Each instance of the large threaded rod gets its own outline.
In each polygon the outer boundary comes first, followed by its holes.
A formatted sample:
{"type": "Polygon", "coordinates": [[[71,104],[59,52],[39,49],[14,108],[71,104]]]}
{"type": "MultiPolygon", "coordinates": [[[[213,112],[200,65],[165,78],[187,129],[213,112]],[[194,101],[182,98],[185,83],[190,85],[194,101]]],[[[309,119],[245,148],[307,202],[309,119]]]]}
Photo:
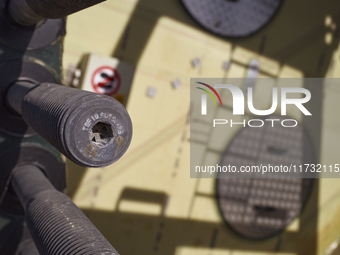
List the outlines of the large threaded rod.
{"type": "Polygon", "coordinates": [[[9,11],[10,15],[14,21],[21,25],[26,26],[33,25],[40,21],[44,19],[54,19],[61,18],[84,9],[104,1],[106,0],[9,0],[9,11]]]}
{"type": "Polygon", "coordinates": [[[28,228],[40,254],[43,255],[70,255],[87,254],[92,255],[96,254],[119,255],[117,252],[91,222],[72,201],[71,199],[64,194],[56,190],[48,180],[40,169],[33,165],[24,165],[15,169],[12,177],[11,184],[25,211],[25,218],[28,228]]]}
{"type": "Polygon", "coordinates": [[[7,94],[7,100],[10,107],[21,115],[24,121],[46,140],[68,158],[79,165],[87,167],[102,167],[110,165],[119,159],[126,151],[130,144],[132,136],[132,123],[128,113],[122,105],[116,100],[108,96],[54,84],[45,83],[38,85],[31,84],[27,82],[18,82],[10,87],[7,94]]]}

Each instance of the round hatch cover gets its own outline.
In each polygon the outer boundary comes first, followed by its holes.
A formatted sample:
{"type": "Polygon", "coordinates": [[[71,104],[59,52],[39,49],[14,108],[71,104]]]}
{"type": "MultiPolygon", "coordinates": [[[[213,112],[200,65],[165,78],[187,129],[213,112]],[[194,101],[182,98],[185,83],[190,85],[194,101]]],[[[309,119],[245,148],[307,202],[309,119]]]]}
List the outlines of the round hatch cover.
{"type": "Polygon", "coordinates": [[[258,31],[268,23],[278,10],[283,0],[182,0],[185,7],[197,22],[211,32],[226,37],[245,37],[258,31]]]}
{"type": "MultiPolygon", "coordinates": [[[[260,173],[247,173],[247,178],[227,178],[229,174],[223,173],[219,173],[216,185],[217,198],[220,211],[226,223],[234,230],[242,236],[253,239],[261,239],[268,238],[280,232],[296,218],[299,216],[305,205],[309,196],[313,183],[313,179],[296,178],[285,178],[284,175],[271,175],[270,178],[263,178],[260,173]]],[[[310,139],[304,128],[300,124],[293,128],[272,127],[267,122],[263,128],[258,128],[244,127],[233,139],[222,157],[220,165],[227,165],[236,166],[238,170],[242,166],[255,166],[266,165],[277,166],[290,164],[295,165],[301,165],[315,162],[313,147],[310,139]]],[[[277,116],[273,116],[272,119],[281,119],[277,116]]]]}

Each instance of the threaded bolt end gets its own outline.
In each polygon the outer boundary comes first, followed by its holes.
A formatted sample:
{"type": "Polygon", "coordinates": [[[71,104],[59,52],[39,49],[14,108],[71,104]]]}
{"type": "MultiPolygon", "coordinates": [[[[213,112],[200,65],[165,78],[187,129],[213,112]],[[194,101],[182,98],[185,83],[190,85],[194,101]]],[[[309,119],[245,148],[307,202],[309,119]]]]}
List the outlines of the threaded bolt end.
{"type": "Polygon", "coordinates": [[[125,108],[117,101],[111,97],[54,84],[45,83],[34,88],[24,96],[21,107],[22,116],[27,124],[68,158],[79,165],[87,167],[102,167],[110,165],[119,159],[126,151],[130,144],[132,136],[132,122],[125,108]]]}

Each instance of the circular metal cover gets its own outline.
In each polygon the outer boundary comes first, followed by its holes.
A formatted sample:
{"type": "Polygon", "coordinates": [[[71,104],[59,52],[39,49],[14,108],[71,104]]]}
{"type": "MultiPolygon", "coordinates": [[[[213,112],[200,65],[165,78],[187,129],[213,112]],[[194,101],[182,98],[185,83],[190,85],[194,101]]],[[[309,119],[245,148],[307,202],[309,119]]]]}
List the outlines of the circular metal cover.
{"type": "Polygon", "coordinates": [[[279,8],[283,0],[182,0],[185,7],[197,22],[211,32],[226,37],[243,37],[255,33],[267,24],[275,14],[279,8]]]}
{"type": "MultiPolygon", "coordinates": [[[[286,226],[299,216],[305,205],[310,193],[314,179],[290,178],[277,178],[277,175],[272,178],[257,178],[262,174],[249,173],[251,178],[223,178],[227,177],[226,173],[220,173],[216,184],[218,204],[222,216],[227,224],[236,232],[245,237],[253,239],[261,239],[268,238],[284,230],[286,226]]],[[[264,127],[260,128],[254,128],[248,127],[244,128],[234,137],[222,158],[220,165],[227,165],[236,166],[238,170],[240,166],[258,166],[259,164],[277,166],[291,164],[302,165],[305,163],[314,163],[314,154],[312,144],[303,127],[299,124],[296,128],[271,127],[271,123],[266,123],[264,127]]],[[[278,119],[281,117],[273,116],[267,119],[278,119]]]]}

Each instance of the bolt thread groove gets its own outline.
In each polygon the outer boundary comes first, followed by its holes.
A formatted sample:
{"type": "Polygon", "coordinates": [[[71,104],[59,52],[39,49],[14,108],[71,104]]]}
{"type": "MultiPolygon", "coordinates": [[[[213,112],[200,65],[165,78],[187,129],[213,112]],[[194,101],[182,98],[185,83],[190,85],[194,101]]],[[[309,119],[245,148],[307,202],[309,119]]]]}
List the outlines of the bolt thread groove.
{"type": "Polygon", "coordinates": [[[76,89],[54,84],[41,84],[33,89],[28,93],[25,96],[22,103],[22,116],[26,123],[30,126],[40,135],[67,157],[72,159],[73,157],[67,149],[64,138],[65,123],[73,110],[80,106],[81,102],[87,98],[96,96],[96,94],[76,89]]]}
{"type": "Polygon", "coordinates": [[[87,218],[66,195],[54,190],[47,190],[35,195],[34,199],[28,206],[26,213],[26,222],[38,249],[41,254],[51,255],[60,254],[66,255],[85,254],[97,254],[118,255],[117,252],[87,218]]]}
{"type": "Polygon", "coordinates": [[[22,117],[26,123],[30,127],[69,159],[79,165],[87,167],[102,167],[110,165],[120,158],[126,151],[130,143],[132,135],[132,125],[131,120],[127,111],[118,101],[111,97],[95,93],[67,87],[55,84],[44,83],[37,86],[27,92],[23,97],[21,104],[21,111],[22,117]],[[116,140],[111,133],[121,135],[120,139],[116,140]],[[93,130],[94,126],[98,140],[93,140],[94,135],[93,130]]]}

